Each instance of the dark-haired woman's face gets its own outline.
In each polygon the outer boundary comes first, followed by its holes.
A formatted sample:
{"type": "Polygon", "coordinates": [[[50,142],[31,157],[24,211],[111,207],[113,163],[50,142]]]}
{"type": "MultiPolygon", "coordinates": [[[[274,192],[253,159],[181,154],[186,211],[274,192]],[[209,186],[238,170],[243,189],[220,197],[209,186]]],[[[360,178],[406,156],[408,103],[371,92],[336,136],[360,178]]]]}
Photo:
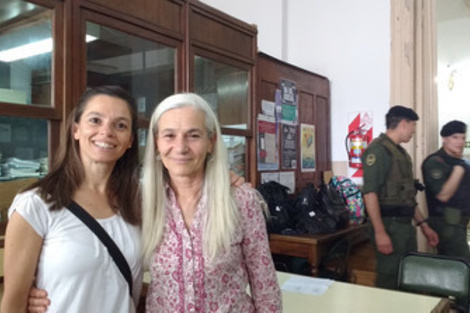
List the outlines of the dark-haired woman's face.
{"type": "Polygon", "coordinates": [[[106,163],[114,165],[118,159],[122,157],[126,151],[132,146],[133,139],[132,132],[132,120],[130,111],[126,102],[119,98],[106,95],[97,95],[89,99],[79,122],[74,124],[73,134],[74,138],[79,143],[80,155],[84,166],[100,163],[106,163]]]}

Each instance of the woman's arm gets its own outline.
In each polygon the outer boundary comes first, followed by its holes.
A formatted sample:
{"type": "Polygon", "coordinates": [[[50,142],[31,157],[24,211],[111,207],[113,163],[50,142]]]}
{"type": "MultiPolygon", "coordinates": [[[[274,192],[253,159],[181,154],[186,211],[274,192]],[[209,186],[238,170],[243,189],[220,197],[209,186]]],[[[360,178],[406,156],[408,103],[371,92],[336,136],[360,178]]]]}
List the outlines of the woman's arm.
{"type": "Polygon", "coordinates": [[[242,216],[242,224],[245,231],[242,245],[243,253],[250,283],[251,293],[254,305],[257,313],[268,312],[282,312],[281,293],[270,251],[265,219],[263,213],[260,196],[253,188],[242,187],[245,191],[243,197],[243,202],[241,210],[242,216]]]}
{"type": "Polygon", "coordinates": [[[7,226],[5,237],[4,264],[4,292],[1,307],[1,312],[6,313],[22,313],[27,312],[29,294],[34,280],[39,255],[42,246],[43,240],[23,217],[15,211],[11,216],[7,226]]]}

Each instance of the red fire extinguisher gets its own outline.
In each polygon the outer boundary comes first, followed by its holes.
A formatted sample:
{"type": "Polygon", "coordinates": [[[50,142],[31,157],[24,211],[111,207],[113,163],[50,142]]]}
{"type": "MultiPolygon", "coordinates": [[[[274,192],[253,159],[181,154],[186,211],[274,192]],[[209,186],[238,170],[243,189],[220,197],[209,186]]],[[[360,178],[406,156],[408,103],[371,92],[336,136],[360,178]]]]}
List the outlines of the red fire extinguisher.
{"type": "Polygon", "coordinates": [[[367,147],[368,141],[367,135],[363,131],[362,129],[363,125],[350,132],[346,137],[345,143],[348,156],[349,160],[349,167],[356,168],[362,168],[362,163],[361,158],[364,152],[367,147]]]}

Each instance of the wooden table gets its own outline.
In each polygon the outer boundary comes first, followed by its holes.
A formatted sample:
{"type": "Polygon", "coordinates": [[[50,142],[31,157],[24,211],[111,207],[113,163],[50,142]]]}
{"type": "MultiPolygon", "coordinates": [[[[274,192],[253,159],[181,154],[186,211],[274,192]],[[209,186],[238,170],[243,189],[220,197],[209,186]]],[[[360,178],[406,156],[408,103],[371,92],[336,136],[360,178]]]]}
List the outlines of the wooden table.
{"type": "MultiPolygon", "coordinates": [[[[450,306],[449,299],[423,295],[363,286],[349,283],[338,282],[334,282],[323,295],[315,295],[283,290],[282,291],[283,312],[308,313],[312,312],[341,313],[349,312],[354,313],[432,313],[446,313],[450,312],[450,306]]],[[[278,281],[282,290],[282,285],[289,279],[298,276],[289,273],[277,272],[278,281]]],[[[313,280],[317,278],[309,278],[313,280]]]]}
{"type": "Polygon", "coordinates": [[[339,240],[345,237],[361,233],[364,233],[364,240],[366,240],[366,224],[360,225],[351,225],[334,233],[327,234],[307,235],[292,236],[286,235],[270,234],[269,237],[271,253],[299,257],[307,258],[312,267],[312,275],[317,276],[318,272],[318,268],[321,261],[322,257],[326,255],[331,247],[339,240]]]}

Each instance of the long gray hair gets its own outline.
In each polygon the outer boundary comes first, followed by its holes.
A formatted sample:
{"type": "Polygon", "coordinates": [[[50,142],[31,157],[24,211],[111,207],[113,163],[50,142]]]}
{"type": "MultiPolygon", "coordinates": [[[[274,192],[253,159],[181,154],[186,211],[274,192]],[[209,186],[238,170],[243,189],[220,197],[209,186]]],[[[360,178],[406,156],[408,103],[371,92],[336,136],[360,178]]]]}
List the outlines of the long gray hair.
{"type": "Polygon", "coordinates": [[[190,106],[203,112],[205,116],[205,124],[209,138],[216,135],[210,162],[206,161],[203,190],[207,195],[208,212],[203,235],[204,252],[212,259],[222,250],[228,251],[230,247],[230,241],[240,218],[240,214],[231,193],[230,181],[228,165],[227,151],[223,142],[219,124],[217,118],[208,103],[201,97],[193,93],[174,94],[162,101],[155,110],[151,118],[148,135],[143,167],[142,196],[142,207],[143,249],[144,261],[148,264],[153,253],[163,239],[165,227],[167,198],[166,187],[169,182],[168,174],[156,152],[155,140],[158,135],[158,124],[162,115],[169,110],[190,106]]]}

